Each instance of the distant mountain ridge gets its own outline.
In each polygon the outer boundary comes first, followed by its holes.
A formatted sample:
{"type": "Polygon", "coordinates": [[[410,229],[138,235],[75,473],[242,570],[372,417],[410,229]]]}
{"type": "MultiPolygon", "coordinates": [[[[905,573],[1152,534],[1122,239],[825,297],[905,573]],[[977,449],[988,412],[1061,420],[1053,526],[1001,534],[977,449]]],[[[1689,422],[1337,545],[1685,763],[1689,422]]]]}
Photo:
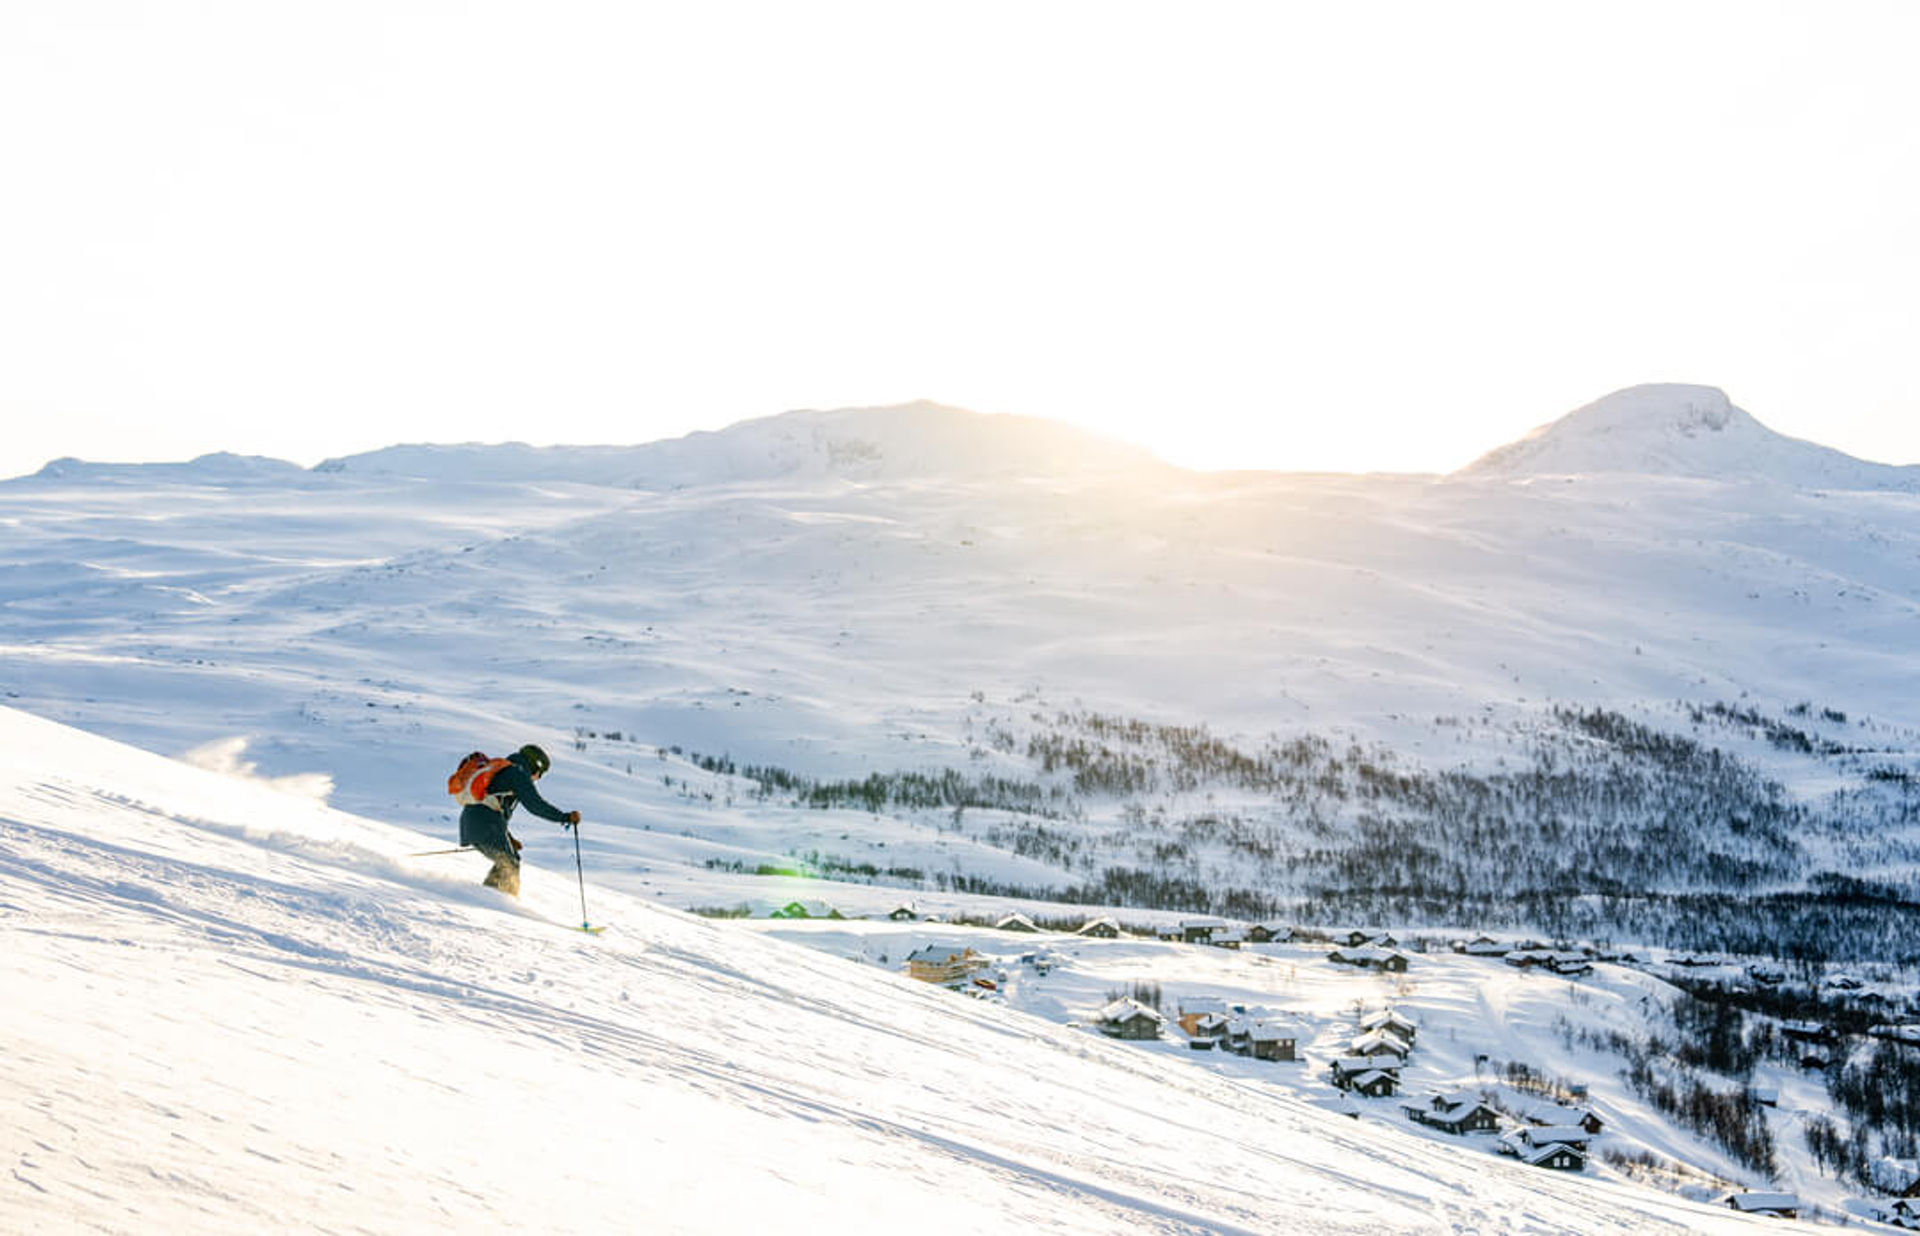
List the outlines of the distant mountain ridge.
{"type": "Polygon", "coordinates": [[[307,470],[294,463],[269,457],[242,455],[223,451],[203,455],[184,462],[120,463],[93,462],[68,456],[50,461],[28,479],[68,482],[73,481],[137,482],[168,481],[185,484],[231,485],[255,482],[284,483],[305,474],[307,470]]]}
{"type": "MultiPolygon", "coordinates": [[[[62,457],[22,481],[206,484],[292,483],[296,478],[335,475],[492,483],[544,482],[647,489],[834,478],[850,481],[1041,477],[1069,478],[1112,473],[1180,471],[1143,448],[1044,417],[978,413],[925,400],[895,406],[792,411],[642,444],[533,446],[525,443],[404,444],[328,459],[310,470],[283,460],[218,452],[184,462],[106,463],[62,457]]],[[[1809,489],[1920,492],[1920,465],[1897,466],[1861,460],[1832,448],[1776,433],[1737,406],[1718,387],[1652,383],[1616,391],[1484,454],[1451,477],[1484,480],[1606,473],[1774,483],[1809,489]]]]}
{"type": "Polygon", "coordinates": [[[323,462],[316,471],[403,475],[430,479],[559,480],[629,487],[656,487],[832,477],[854,480],[902,479],[921,476],[1065,475],[1167,467],[1146,450],[1061,423],[1038,418],[979,413],[923,401],[891,407],[798,411],[740,422],[726,428],[634,446],[422,445],[398,446],[323,462]]]}
{"type": "Polygon", "coordinates": [[[1627,473],[1723,480],[1764,480],[1806,488],[1920,491],[1920,468],[1866,462],[1834,449],[1778,434],[1738,407],[1719,388],[1681,384],[1650,384],[1623,389],[1574,411],[1478,458],[1455,476],[1489,478],[1596,473],[1627,473]]]}

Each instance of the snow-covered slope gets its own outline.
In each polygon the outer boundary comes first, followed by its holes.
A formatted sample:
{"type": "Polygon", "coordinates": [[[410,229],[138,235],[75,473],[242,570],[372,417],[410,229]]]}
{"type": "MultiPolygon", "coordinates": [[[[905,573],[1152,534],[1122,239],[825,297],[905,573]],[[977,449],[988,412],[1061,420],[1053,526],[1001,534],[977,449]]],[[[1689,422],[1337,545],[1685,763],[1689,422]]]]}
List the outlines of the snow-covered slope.
{"type": "Polygon", "coordinates": [[[1807,488],[1920,490],[1920,466],[1897,467],[1863,461],[1826,447],[1777,434],[1732,403],[1724,392],[1714,387],[1653,383],[1616,392],[1543,426],[1519,440],[1488,453],[1459,473],[1472,478],[1617,472],[1706,478],[1725,481],[1758,479],[1807,488]]]}
{"type": "Polygon", "coordinates": [[[566,867],[531,870],[524,907],[497,900],[440,857],[410,858],[428,839],[0,709],[0,1000],[0,1231],[348,1231],[739,1232],[779,1227],[850,1232],[1636,1233],[1754,1231],[1750,1221],[1608,1179],[1568,1178],[1323,1112],[1284,1093],[835,958],[587,888],[590,912],[615,926],[599,940],[575,933],[577,887],[566,867]]]}
{"type": "Polygon", "coordinates": [[[497,481],[563,480],[642,488],[676,487],[776,480],[899,480],[917,477],[1068,476],[1115,470],[1154,470],[1162,467],[1146,451],[1043,419],[1005,415],[982,415],[925,401],[896,407],[797,412],[743,422],[727,428],[634,447],[530,447],[523,444],[395,447],[325,462],[320,471],[497,481]]]}
{"type": "Polygon", "coordinates": [[[417,769],[504,730],[604,727],[671,744],[837,773],[950,759],[971,694],[1042,699],[1239,732],[1350,725],[1394,737],[1392,720],[1560,700],[1621,706],[1749,697],[1781,708],[1801,700],[1913,724],[1920,692],[1920,500],[1906,493],[1817,491],[1746,481],[1610,473],[1546,480],[1189,475],[844,482],[804,478],[640,492],[599,485],[366,477],[305,474],[299,486],[171,487],[30,481],[0,485],[0,681],[20,705],[168,752],[243,733],[270,771],[333,770],[353,807],[427,807],[417,769]],[[415,769],[411,796],[363,761],[415,769]],[[942,750],[914,750],[901,733],[937,734],[942,750]]]}
{"type": "MultiPolygon", "coordinates": [[[[174,754],[238,738],[265,775],[327,774],[344,808],[452,831],[442,778],[461,752],[541,740],[562,756],[555,795],[588,814],[608,879],[688,905],[716,862],[755,868],[863,838],[858,861],[934,874],[961,871],[1040,888],[1065,878],[1027,857],[928,823],[909,847],[892,819],[871,824],[745,800],[746,789],[692,767],[692,751],[832,778],[947,768],[1031,778],[1022,750],[1036,717],[1076,708],[1239,735],[1379,739],[1425,767],[1504,757],[1520,726],[1552,704],[1615,708],[1669,725],[1676,702],[1736,701],[1776,712],[1805,703],[1852,718],[1834,739],[1899,758],[1900,730],[1920,725],[1920,495],[1638,473],[1432,478],[1064,471],[1055,476],[940,475],[915,470],[897,479],[784,472],[775,480],[631,487],[551,480],[429,479],[346,470],[240,485],[44,476],[0,485],[0,700],[155,750],[174,754]],[[1459,718],[1483,721],[1471,746],[1459,718]]],[[[814,415],[742,425],[709,441],[813,443],[814,415]]],[[[1913,879],[1906,838],[1893,837],[1887,878],[1913,879]]]]}

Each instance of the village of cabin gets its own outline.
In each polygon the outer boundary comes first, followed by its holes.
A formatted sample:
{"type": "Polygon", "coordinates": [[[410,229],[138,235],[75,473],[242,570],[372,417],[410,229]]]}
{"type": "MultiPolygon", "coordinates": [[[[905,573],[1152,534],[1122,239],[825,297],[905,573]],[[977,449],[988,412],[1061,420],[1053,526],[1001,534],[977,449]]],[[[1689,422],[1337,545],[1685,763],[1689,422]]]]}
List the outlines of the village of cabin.
{"type": "MultiPolygon", "coordinates": [[[[1356,1121],[1388,1122],[1409,1133],[1548,1170],[1626,1176],[1747,1213],[1794,1216],[1807,1204],[1703,1135],[1676,1125],[1630,1083],[1604,1045],[1652,1033],[1687,975],[1730,972],[1746,984],[1784,981],[1778,967],[1713,957],[1422,933],[1410,939],[1374,928],[1324,929],[1196,916],[1127,925],[1106,914],[1063,923],[1018,912],[949,920],[907,902],[869,918],[851,918],[823,901],[763,907],[748,926],[973,998],[1258,1085],[1275,1086],[1356,1121]]],[[[1841,1036],[1818,1023],[1782,1021],[1781,1040],[1805,1047],[1797,1066],[1757,1073],[1740,1097],[1762,1120],[1789,1126],[1826,1103],[1817,1071],[1829,1064],[1841,1036]]],[[[1853,1212],[1920,1231],[1920,1161],[1875,1164],[1886,1194],[1854,1204],[1853,1212]]],[[[1920,1026],[1888,1024],[1875,1030],[1913,1042],[1920,1026]]],[[[1858,979],[1831,975],[1842,988],[1858,979]]]]}

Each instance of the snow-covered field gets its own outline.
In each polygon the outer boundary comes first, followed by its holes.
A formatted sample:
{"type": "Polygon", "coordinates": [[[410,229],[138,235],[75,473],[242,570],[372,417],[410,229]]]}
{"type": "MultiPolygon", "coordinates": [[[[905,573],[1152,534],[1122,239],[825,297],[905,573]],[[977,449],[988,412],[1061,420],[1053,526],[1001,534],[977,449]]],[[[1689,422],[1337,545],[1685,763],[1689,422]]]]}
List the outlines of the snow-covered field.
{"type": "MultiPolygon", "coordinates": [[[[1127,945],[1068,967],[1007,1004],[972,1001],[839,956],[853,929],[820,950],[676,913],[596,885],[586,889],[590,915],[613,926],[599,939],[576,932],[578,888],[565,868],[530,871],[524,905],[508,903],[415,851],[422,837],[240,780],[158,758],[9,710],[0,710],[0,971],[11,997],[0,1004],[1,1229],[12,1231],[633,1231],[737,1233],[773,1223],[833,1231],[1644,1233],[1750,1230],[1748,1221],[1598,1172],[1571,1178],[1411,1134],[1383,1110],[1352,1120],[1311,1101],[1303,1078],[1196,1063],[1174,1049],[1113,1043],[1047,1014],[1083,1008],[1097,983],[1153,962],[1127,945]]],[[[1434,1009],[1420,1048],[1437,1076],[1457,1068],[1474,1043],[1459,1032],[1476,1000],[1508,1005],[1495,1047],[1538,1025],[1542,1011],[1512,984],[1444,977],[1419,1002],[1434,1009]]],[[[1298,1001],[1331,1036],[1348,995],[1304,959],[1278,956],[1197,977],[1298,1001]]],[[[1387,995],[1360,981],[1354,1000],[1387,995]]]]}

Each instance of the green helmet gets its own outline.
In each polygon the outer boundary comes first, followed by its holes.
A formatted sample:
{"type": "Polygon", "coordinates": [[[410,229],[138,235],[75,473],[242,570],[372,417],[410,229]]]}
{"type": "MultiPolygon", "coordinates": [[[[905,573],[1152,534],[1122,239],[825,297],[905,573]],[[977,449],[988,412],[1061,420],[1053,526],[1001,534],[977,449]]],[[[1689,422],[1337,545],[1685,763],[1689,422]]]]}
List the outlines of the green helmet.
{"type": "Polygon", "coordinates": [[[533,775],[540,776],[550,769],[551,762],[544,750],[537,745],[527,744],[520,748],[518,753],[522,758],[533,775]]]}

